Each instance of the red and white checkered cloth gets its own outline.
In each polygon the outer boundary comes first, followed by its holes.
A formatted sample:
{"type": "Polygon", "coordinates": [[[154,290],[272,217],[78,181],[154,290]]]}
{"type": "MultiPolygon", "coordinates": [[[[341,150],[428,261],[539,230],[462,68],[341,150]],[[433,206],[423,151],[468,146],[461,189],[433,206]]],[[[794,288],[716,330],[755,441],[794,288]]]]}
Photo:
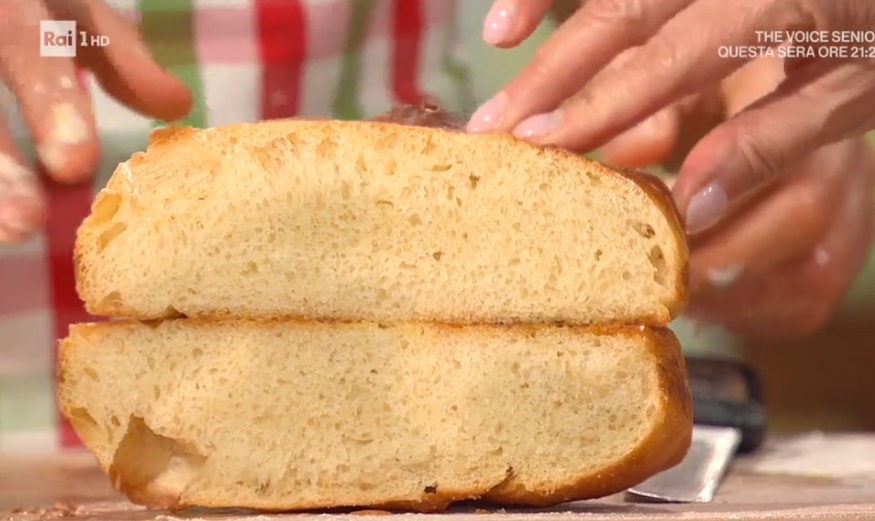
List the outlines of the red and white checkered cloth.
{"type": "MultiPolygon", "coordinates": [[[[456,0],[112,0],[111,5],[138,21],[141,33],[158,61],[187,82],[195,96],[196,107],[186,122],[194,126],[210,126],[298,115],[357,119],[383,112],[396,102],[415,102],[425,96],[436,98],[450,110],[467,111],[472,108],[463,68],[457,61],[456,0]]],[[[91,95],[102,148],[101,161],[93,183],[76,187],[48,186],[51,214],[44,230],[23,246],[0,246],[0,452],[47,451],[78,446],[78,439],[55,410],[54,391],[56,340],[66,335],[70,323],[94,320],[84,310],[75,291],[71,254],[77,226],[88,213],[94,193],[103,186],[117,164],[146,146],[149,132],[157,123],[127,110],[102,92],[86,72],[79,79],[91,95]]],[[[24,152],[32,158],[32,150],[14,105],[7,119],[24,152]]]]}

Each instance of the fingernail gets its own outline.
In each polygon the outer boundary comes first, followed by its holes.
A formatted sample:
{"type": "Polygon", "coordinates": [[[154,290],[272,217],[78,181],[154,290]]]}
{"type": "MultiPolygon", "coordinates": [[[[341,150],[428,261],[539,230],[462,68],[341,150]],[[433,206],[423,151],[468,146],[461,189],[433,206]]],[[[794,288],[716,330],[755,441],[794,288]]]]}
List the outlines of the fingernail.
{"type": "Polygon", "coordinates": [[[42,144],[37,147],[37,153],[40,159],[40,161],[48,171],[56,172],[64,167],[65,159],[67,156],[66,147],[60,144],[52,142],[48,142],[42,144]]]}
{"type": "Polygon", "coordinates": [[[497,1],[492,6],[485,19],[482,32],[482,38],[484,42],[490,45],[497,45],[504,42],[510,29],[513,15],[513,7],[509,2],[501,1],[497,1]]]}
{"type": "Polygon", "coordinates": [[[697,194],[691,199],[686,211],[686,226],[689,233],[696,233],[711,227],[719,221],[726,209],[728,202],[728,198],[725,190],[720,183],[714,183],[709,186],[697,194]]]}
{"type": "Polygon", "coordinates": [[[557,110],[549,113],[541,114],[530,117],[519,124],[513,131],[514,136],[524,139],[529,138],[538,138],[550,134],[561,124],[562,120],[561,114],[557,110]]]}
{"type": "Polygon", "coordinates": [[[496,129],[501,125],[508,103],[507,95],[501,92],[478,108],[469,121],[467,127],[468,132],[478,133],[479,132],[488,132],[496,129]]]}
{"type": "Polygon", "coordinates": [[[726,289],[729,287],[740,277],[744,270],[744,265],[739,263],[737,264],[732,264],[721,269],[713,268],[707,271],[707,278],[710,284],[716,288],[721,289],[726,289]]]}
{"type": "Polygon", "coordinates": [[[828,252],[822,248],[817,248],[814,252],[814,260],[816,264],[820,267],[824,267],[828,265],[830,261],[830,257],[828,252]]]}

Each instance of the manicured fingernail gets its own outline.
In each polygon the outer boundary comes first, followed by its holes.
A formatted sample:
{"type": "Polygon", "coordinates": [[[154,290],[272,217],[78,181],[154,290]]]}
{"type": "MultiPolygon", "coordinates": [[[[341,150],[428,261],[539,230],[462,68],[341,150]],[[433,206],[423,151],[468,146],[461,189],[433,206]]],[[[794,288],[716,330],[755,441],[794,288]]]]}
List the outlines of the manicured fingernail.
{"type": "Polygon", "coordinates": [[[485,19],[482,32],[482,38],[484,42],[490,45],[498,45],[504,42],[510,29],[513,15],[513,7],[510,2],[502,1],[497,1],[492,6],[485,19]]]}
{"type": "Polygon", "coordinates": [[[687,208],[686,217],[686,225],[688,232],[693,233],[699,232],[709,228],[718,222],[724,213],[728,203],[728,197],[726,192],[720,183],[713,183],[699,193],[692,197],[687,208]]]}
{"type": "Polygon", "coordinates": [[[820,267],[824,267],[828,265],[830,261],[830,257],[828,252],[822,248],[817,248],[814,252],[814,260],[816,264],[820,267]]]}
{"type": "Polygon", "coordinates": [[[550,134],[561,124],[562,120],[561,114],[557,111],[541,114],[530,117],[522,122],[514,129],[513,134],[517,137],[524,139],[541,137],[550,134]]]}
{"type": "Polygon", "coordinates": [[[719,289],[726,289],[732,285],[744,271],[744,265],[740,264],[732,264],[721,269],[715,268],[708,270],[707,275],[708,280],[711,285],[719,289]]]}
{"type": "Polygon", "coordinates": [[[40,160],[48,169],[54,172],[62,170],[67,157],[68,148],[84,143],[88,137],[87,125],[73,105],[68,103],[62,103],[52,107],[52,126],[45,139],[37,148],[40,160]]]}
{"type": "Polygon", "coordinates": [[[506,94],[500,93],[479,107],[469,120],[467,127],[468,132],[478,133],[479,132],[488,132],[497,129],[501,124],[508,105],[508,100],[506,94]]]}

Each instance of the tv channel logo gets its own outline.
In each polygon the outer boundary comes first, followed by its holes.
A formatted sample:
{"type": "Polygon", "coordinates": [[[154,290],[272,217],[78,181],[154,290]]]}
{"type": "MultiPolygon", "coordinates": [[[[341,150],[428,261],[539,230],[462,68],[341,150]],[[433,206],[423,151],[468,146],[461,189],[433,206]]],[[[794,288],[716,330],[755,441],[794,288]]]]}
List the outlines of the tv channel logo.
{"type": "Polygon", "coordinates": [[[41,20],[40,25],[40,57],[76,57],[77,47],[104,47],[109,44],[109,37],[102,35],[90,35],[84,31],[78,32],[75,21],[49,20],[41,20]]]}

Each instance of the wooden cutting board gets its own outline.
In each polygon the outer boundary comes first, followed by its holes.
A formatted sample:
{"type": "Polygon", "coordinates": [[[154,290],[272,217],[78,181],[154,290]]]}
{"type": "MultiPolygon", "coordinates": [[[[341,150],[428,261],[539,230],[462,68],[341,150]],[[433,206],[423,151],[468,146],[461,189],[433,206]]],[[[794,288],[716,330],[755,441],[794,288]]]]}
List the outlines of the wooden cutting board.
{"type": "MultiPolygon", "coordinates": [[[[475,506],[454,509],[444,514],[431,514],[437,518],[453,517],[452,521],[639,521],[649,520],[728,521],[764,520],[775,521],[808,521],[875,520],[875,435],[813,435],[772,441],[755,457],[739,458],[711,504],[679,505],[631,502],[621,495],[596,501],[572,503],[543,511],[480,509],[475,506]]],[[[361,521],[361,517],[388,515],[382,512],[362,511],[345,514],[286,514],[269,516],[239,512],[190,511],[174,514],[146,510],[131,504],[112,490],[107,478],[97,469],[90,455],[78,453],[58,456],[0,458],[0,521],[45,521],[53,519],[93,519],[107,521],[311,521],[361,521]]],[[[394,519],[423,518],[413,514],[394,514],[394,519]]]]}

